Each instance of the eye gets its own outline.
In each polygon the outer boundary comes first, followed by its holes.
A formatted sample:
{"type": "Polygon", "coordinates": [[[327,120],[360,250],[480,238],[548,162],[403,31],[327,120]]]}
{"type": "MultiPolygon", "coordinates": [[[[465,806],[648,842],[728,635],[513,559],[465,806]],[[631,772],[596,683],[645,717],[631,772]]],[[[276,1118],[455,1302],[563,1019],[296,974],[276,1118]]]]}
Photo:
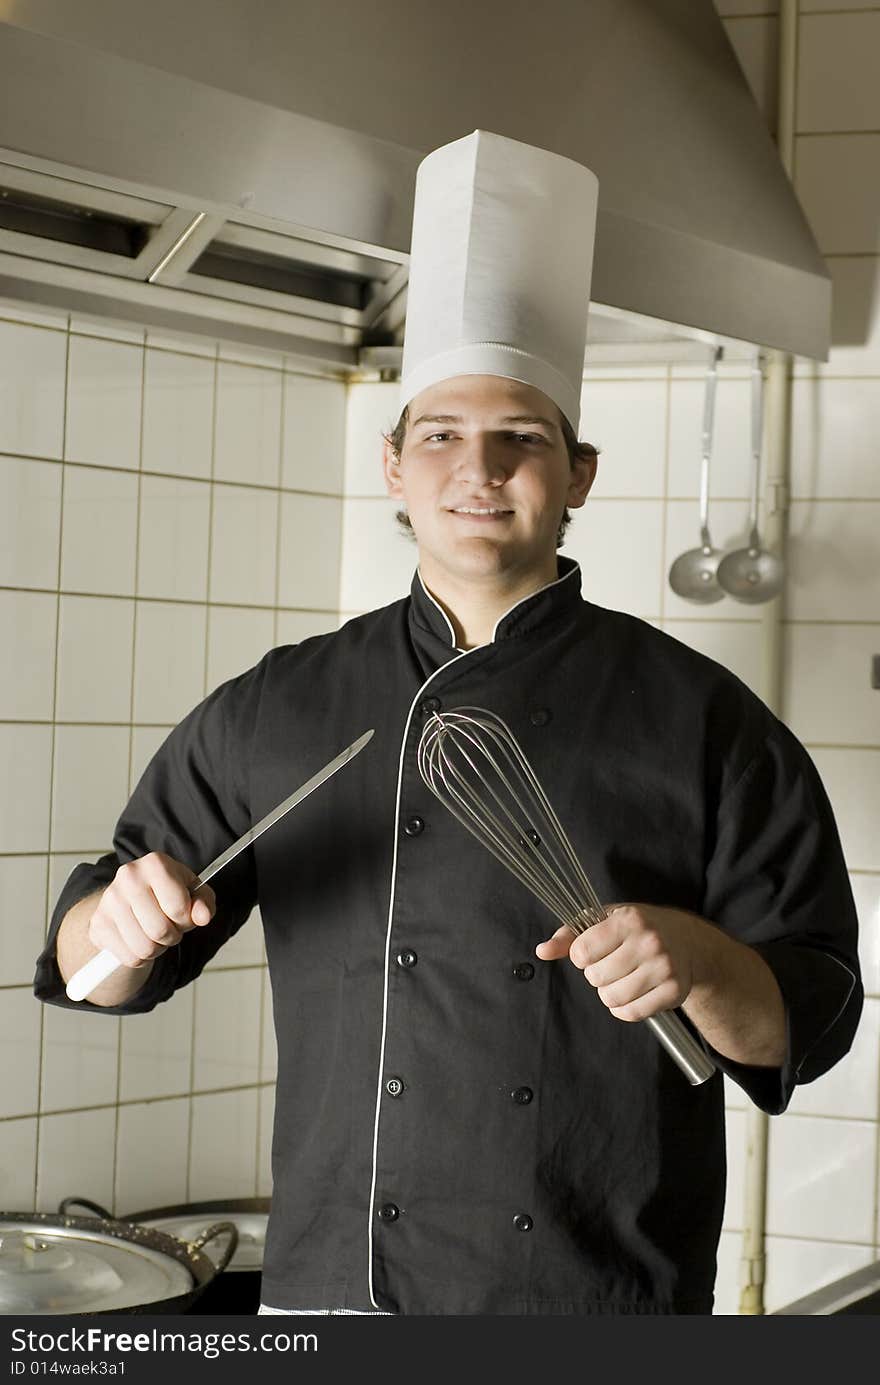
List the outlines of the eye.
{"type": "Polygon", "coordinates": [[[426,436],[425,441],[430,442],[441,442],[450,439],[453,435],[448,432],[437,432],[426,436]]]}
{"type": "Polygon", "coordinates": [[[546,438],[542,435],[530,433],[516,433],[511,435],[515,441],[520,442],[526,445],[540,445],[546,443],[546,438]]]}

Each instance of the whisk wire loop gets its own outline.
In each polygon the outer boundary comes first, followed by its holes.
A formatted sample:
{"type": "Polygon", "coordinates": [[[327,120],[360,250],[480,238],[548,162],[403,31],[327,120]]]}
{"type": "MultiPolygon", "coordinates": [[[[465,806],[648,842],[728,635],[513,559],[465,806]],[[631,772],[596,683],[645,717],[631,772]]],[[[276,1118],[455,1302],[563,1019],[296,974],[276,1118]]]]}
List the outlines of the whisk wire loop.
{"type": "MultiPolygon", "coordinates": [[[[418,768],[426,785],[460,823],[564,924],[577,934],[608,917],[577,856],[560,821],[513,733],[499,716],[479,707],[465,707],[432,715],[423,728],[418,749],[418,768]]],[[[695,1087],[713,1075],[715,1065],[675,1013],[665,1011],[644,1021],[695,1087]]]]}
{"type": "Polygon", "coordinates": [[[455,724],[454,734],[442,723],[427,727],[421,749],[420,768],[430,788],[449,806],[456,805],[456,816],[551,909],[578,931],[583,927],[584,895],[590,888],[572,851],[565,852],[558,822],[513,737],[508,744],[493,725],[485,727],[486,736],[481,738],[467,715],[461,712],[446,714],[455,724]],[[534,795],[533,810],[526,814],[522,804],[534,795]],[[477,784],[486,792],[483,798],[477,784]]]}

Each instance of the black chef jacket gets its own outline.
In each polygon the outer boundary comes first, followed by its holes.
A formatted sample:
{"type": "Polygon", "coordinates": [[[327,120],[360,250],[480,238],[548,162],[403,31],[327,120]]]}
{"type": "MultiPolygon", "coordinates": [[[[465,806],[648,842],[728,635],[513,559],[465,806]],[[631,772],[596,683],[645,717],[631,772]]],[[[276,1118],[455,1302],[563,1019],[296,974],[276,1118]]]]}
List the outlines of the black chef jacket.
{"type": "Polygon", "coordinates": [[[416,751],[425,719],[436,709],[477,704],[503,716],[524,748],[603,902],[644,902],[693,910],[759,951],[778,979],[787,1009],[788,1054],[781,1071],[716,1061],[764,1111],[782,1112],[796,1084],[820,1076],[849,1049],[862,1007],[853,900],[831,809],[811,760],[790,732],[728,671],[640,620],[583,601],[578,566],[562,558],[558,580],[517,604],[498,623],[490,644],[456,651],[452,626],[416,576],[410,597],[345,624],[341,631],[270,651],[253,669],[219,687],[173,731],[146,770],[117,826],[113,854],[75,868],[57,903],[34,986],[40,999],[67,1004],[54,956],[54,932],[73,903],[112,878],[118,864],[159,849],[198,870],[369,726],[376,732],[365,750],[217,877],[217,918],[162,955],[139,996],[108,1014],[147,1011],[193,979],[259,901],[273,989],[278,1061],[271,1214],[263,1269],[262,1300],[278,1308],[382,1310],[407,1314],[710,1313],[725,1182],[722,1077],[692,1088],[645,1025],[615,1020],[571,963],[537,961],[533,948],[558,925],[552,915],[433,798],[419,776],[416,751]]]}

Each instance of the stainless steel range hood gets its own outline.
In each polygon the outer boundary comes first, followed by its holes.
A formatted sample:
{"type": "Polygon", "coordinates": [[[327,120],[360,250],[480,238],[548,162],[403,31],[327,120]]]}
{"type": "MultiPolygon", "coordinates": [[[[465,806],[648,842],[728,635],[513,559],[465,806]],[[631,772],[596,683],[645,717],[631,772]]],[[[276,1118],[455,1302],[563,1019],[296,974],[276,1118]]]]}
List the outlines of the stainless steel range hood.
{"type": "Polygon", "coordinates": [[[828,356],[831,280],[711,0],[546,0],[540,8],[520,0],[370,0],[187,0],[151,0],[150,8],[119,0],[0,0],[0,294],[276,347],[317,370],[347,373],[371,359],[393,362],[405,316],[406,270],[415,170],[424,151],[481,127],[556,151],[587,164],[599,177],[600,192],[589,343],[715,339],[772,346],[821,360],[828,356]]]}

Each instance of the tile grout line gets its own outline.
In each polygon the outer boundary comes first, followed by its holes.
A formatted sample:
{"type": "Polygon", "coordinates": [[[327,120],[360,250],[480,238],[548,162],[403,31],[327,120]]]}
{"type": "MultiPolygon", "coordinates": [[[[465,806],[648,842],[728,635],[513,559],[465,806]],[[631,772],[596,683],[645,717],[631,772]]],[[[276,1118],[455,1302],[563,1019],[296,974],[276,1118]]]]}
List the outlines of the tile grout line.
{"type": "Polygon", "coordinates": [[[22,326],[33,329],[61,334],[69,338],[70,332],[70,314],[65,314],[65,325],[45,322],[39,322],[25,318],[13,317],[8,316],[8,309],[0,312],[0,323],[18,327],[22,326]]]}
{"type": "MultiPolygon", "coordinates": [[[[90,721],[67,719],[58,719],[53,723],[52,719],[37,720],[21,718],[0,718],[0,725],[27,726],[45,726],[76,727],[124,728],[132,724],[126,721],[90,721]]],[[[144,722],[134,723],[140,729],[173,730],[175,723],[153,722],[144,722]]],[[[65,854],[66,849],[61,849],[57,854],[65,854]]],[[[8,854],[29,854],[31,853],[13,852],[8,854]]]]}
{"type": "MultiPolygon", "coordinates": [[[[132,640],[130,669],[131,675],[129,706],[129,724],[128,793],[132,791],[132,776],[134,761],[135,694],[137,655],[137,643],[139,604],[138,597],[142,510],[142,472],[140,464],[137,473],[137,481],[135,501],[136,513],[132,584],[133,588],[132,640]]],[[[139,443],[139,465],[143,458],[143,448],[146,376],[146,353],[144,352],[141,371],[141,397],[139,443]]]]}
{"type": "MultiPolygon", "coordinates": [[[[799,1235],[793,1232],[778,1232],[768,1233],[768,1240],[776,1240],[789,1243],[813,1245],[836,1248],[849,1247],[860,1250],[872,1249],[872,1241],[861,1241],[850,1239],[836,1240],[828,1237],[799,1235]]],[[[743,1229],[741,1223],[736,1225],[724,1225],[722,1229],[723,1233],[734,1236],[741,1236],[743,1229]]]]}
{"type": "Polygon", "coordinates": [[[671,442],[672,376],[668,367],[666,376],[665,407],[663,489],[661,519],[661,549],[660,600],[659,605],[660,613],[660,628],[665,631],[668,617],[666,612],[667,600],[666,594],[668,567],[668,530],[669,478],[671,442]]]}
{"type": "MultiPolygon", "coordinates": [[[[204,969],[202,975],[209,977],[230,972],[250,972],[261,969],[266,965],[262,962],[236,962],[225,965],[218,964],[212,961],[204,969]]],[[[0,983],[0,991],[11,992],[29,992],[32,988],[30,982],[0,983]]],[[[852,873],[871,874],[863,871],[852,873]]]]}
{"type": "MultiPolygon", "coordinates": [[[[219,396],[219,343],[215,343],[213,367],[209,484],[209,511],[207,561],[205,591],[205,640],[203,664],[203,697],[207,693],[210,640],[210,598],[214,540],[217,423],[219,396]]],[[[192,1196],[194,1111],[195,1062],[197,1023],[200,998],[200,988],[197,979],[192,984],[193,998],[192,1007],[187,1102],[187,1122],[185,1200],[190,1201],[192,1196]]]]}
{"type": "MultiPolygon", "coordinates": [[[[276,517],[273,626],[272,631],[273,649],[279,645],[279,626],[282,546],[284,529],[283,522],[284,493],[281,484],[283,480],[285,451],[288,428],[288,392],[286,384],[282,381],[278,468],[278,491],[276,517]]],[[[257,1073],[262,1078],[264,1054],[264,1030],[266,1014],[266,979],[268,972],[265,957],[265,932],[262,945],[264,955],[260,965],[261,973],[259,1011],[259,1025],[257,1055],[257,1073]]],[[[257,1097],[257,1118],[255,1124],[255,1159],[253,1188],[254,1196],[259,1196],[261,1172],[260,1158],[265,1115],[263,1102],[258,1090],[257,1097]]],[[[262,928],[262,912],[260,918],[262,928]]]]}
{"type": "MultiPolygon", "coordinates": [[[[862,136],[876,139],[880,134],[880,129],[865,129],[817,130],[798,130],[796,135],[797,142],[803,139],[812,141],[823,139],[855,138],[862,136]]],[[[878,257],[878,250],[867,249],[867,250],[823,252],[823,258],[834,258],[838,259],[855,258],[868,258],[873,259],[878,257]]]]}
{"type": "MultiPolygon", "coordinates": [[[[130,674],[128,766],[127,774],[127,788],[129,797],[133,787],[136,668],[137,664],[138,606],[137,598],[140,549],[142,506],[142,486],[146,398],[146,332],[141,345],[140,405],[139,414],[137,483],[136,488],[136,517],[133,562],[133,587],[130,674]]],[[[123,1018],[118,1016],[115,1097],[114,1142],[112,1178],[113,1196],[112,1211],[118,1211],[119,1183],[119,1159],[123,1056],[123,1018]]]]}
{"type": "MultiPolygon", "coordinates": [[[[153,596],[108,592],[96,592],[73,589],[26,586],[0,585],[0,592],[31,594],[59,595],[91,600],[135,602],[143,604],[164,604],[192,606],[209,606],[220,609],[241,610],[263,612],[277,609],[270,603],[261,604],[214,601],[195,601],[189,598],[165,596],[153,596]]],[[[302,607],[282,607],[278,610],[294,614],[334,615],[334,608],[302,607]]]]}
{"type": "MultiPolygon", "coordinates": [[[[699,494],[670,494],[665,492],[656,494],[616,494],[590,495],[586,505],[591,506],[607,504],[655,504],[659,501],[666,501],[674,505],[699,505],[699,494]]],[[[880,495],[861,496],[855,495],[808,495],[792,494],[791,505],[847,504],[858,505],[880,504],[880,495]]],[[[309,497],[356,501],[361,504],[388,505],[388,497],[372,494],[355,494],[341,497],[313,492],[299,492],[304,496],[309,497]]],[[[711,499],[712,505],[741,505],[749,502],[746,495],[713,495],[711,499]]]]}
{"type": "MultiPolygon", "coordinates": [[[[133,1108],[140,1105],[183,1100],[191,1096],[210,1097],[261,1090],[274,1087],[274,1079],[214,1087],[208,1086],[189,1092],[185,1089],[180,1091],[165,1091],[146,1096],[141,1094],[121,1100],[118,1104],[121,1109],[133,1108]]],[[[7,1122],[43,1118],[53,1118],[90,1113],[96,1111],[114,1111],[118,1106],[115,1101],[92,1102],[86,1106],[49,1108],[41,1112],[34,1110],[16,1113],[0,1117],[0,1126],[7,1122]]],[[[850,1119],[841,1117],[816,1117],[816,1119],[850,1119]]]]}
{"type": "MultiPolygon", "coordinates": [[[[51,861],[53,850],[53,820],[55,804],[55,782],[57,766],[57,724],[61,612],[61,578],[64,518],[65,469],[62,461],[59,505],[58,546],[56,566],[55,636],[52,701],[52,727],[50,735],[50,765],[48,823],[48,848],[46,872],[46,908],[44,916],[44,931],[50,903],[51,861]]],[[[41,1005],[38,1065],[37,1110],[33,1177],[33,1207],[38,1207],[39,1185],[39,1164],[42,1129],[42,1106],[44,1081],[46,1006],[41,1005]]],[[[70,379],[70,317],[68,313],[65,346],[64,386],[62,400],[62,431],[61,446],[62,458],[66,453],[70,379]]]]}
{"type": "Polygon", "coordinates": [[[810,18],[818,15],[833,18],[843,14],[869,13],[880,12],[880,5],[874,4],[854,5],[838,8],[834,7],[827,9],[801,10],[801,19],[810,18]]]}
{"type": "Polygon", "coordinates": [[[146,476],[175,481],[192,482],[207,487],[212,484],[223,485],[236,489],[256,490],[274,493],[279,489],[284,493],[298,496],[340,500],[345,498],[339,493],[274,485],[256,480],[245,481],[207,476],[184,472],[166,472],[149,467],[140,468],[69,458],[52,457],[41,453],[14,452],[0,448],[0,458],[42,462],[48,464],[102,472],[109,472],[116,475],[133,476],[139,470],[146,476]]]}
{"type": "MultiPolygon", "coordinates": [[[[203,1096],[210,1097],[240,1092],[260,1091],[274,1087],[276,1079],[260,1079],[256,1081],[198,1088],[191,1093],[186,1090],[158,1092],[148,1096],[139,1095],[121,1099],[120,1107],[129,1107],[156,1102],[184,1099],[188,1096],[203,1096]]],[[[789,1111],[783,1114],[786,1122],[808,1121],[819,1122],[829,1125],[835,1123],[870,1128],[876,1131],[878,1123],[874,1116],[856,1116],[789,1111]]],[[[38,1113],[36,1109],[12,1114],[0,1118],[0,1124],[6,1121],[33,1119],[38,1115],[54,1117],[81,1113],[96,1110],[114,1110],[117,1104],[111,1100],[83,1106],[64,1108],[51,1108],[38,1113]]],[[[744,1114],[744,1107],[726,1107],[727,1116],[744,1114]]]]}
{"type": "Polygon", "coordinates": [[[875,752],[880,750],[880,743],[841,743],[807,740],[801,742],[807,750],[829,750],[836,751],[840,750],[864,752],[875,752]]]}
{"type": "Polygon", "coordinates": [[[208,695],[209,653],[211,638],[211,586],[213,573],[215,508],[216,495],[215,472],[219,378],[219,364],[216,355],[213,366],[212,409],[210,449],[210,463],[208,533],[204,602],[205,616],[205,642],[203,658],[203,669],[202,698],[208,695]]]}
{"type": "MultiPolygon", "coordinates": [[[[339,556],[337,569],[336,614],[336,624],[339,629],[343,612],[342,599],[344,583],[346,546],[350,509],[347,502],[353,498],[349,493],[347,483],[348,473],[349,439],[348,433],[351,408],[350,383],[346,383],[343,407],[342,473],[342,493],[339,512],[339,556]]],[[[385,435],[382,431],[381,436],[384,444],[385,435]]],[[[388,500],[387,496],[381,498],[388,500]]]]}
{"type": "Polygon", "coordinates": [[[880,1071],[878,1071],[877,1080],[877,1102],[875,1118],[875,1127],[878,1133],[878,1137],[875,1142],[875,1168],[874,1173],[872,1235],[875,1260],[880,1250],[880,1071]]]}
{"type": "Polygon", "coordinates": [[[273,627],[272,632],[273,648],[278,646],[281,579],[281,565],[283,530],[283,492],[282,488],[284,455],[287,435],[288,391],[282,387],[279,437],[279,449],[277,483],[277,498],[275,547],[275,563],[273,597],[273,627]]]}

